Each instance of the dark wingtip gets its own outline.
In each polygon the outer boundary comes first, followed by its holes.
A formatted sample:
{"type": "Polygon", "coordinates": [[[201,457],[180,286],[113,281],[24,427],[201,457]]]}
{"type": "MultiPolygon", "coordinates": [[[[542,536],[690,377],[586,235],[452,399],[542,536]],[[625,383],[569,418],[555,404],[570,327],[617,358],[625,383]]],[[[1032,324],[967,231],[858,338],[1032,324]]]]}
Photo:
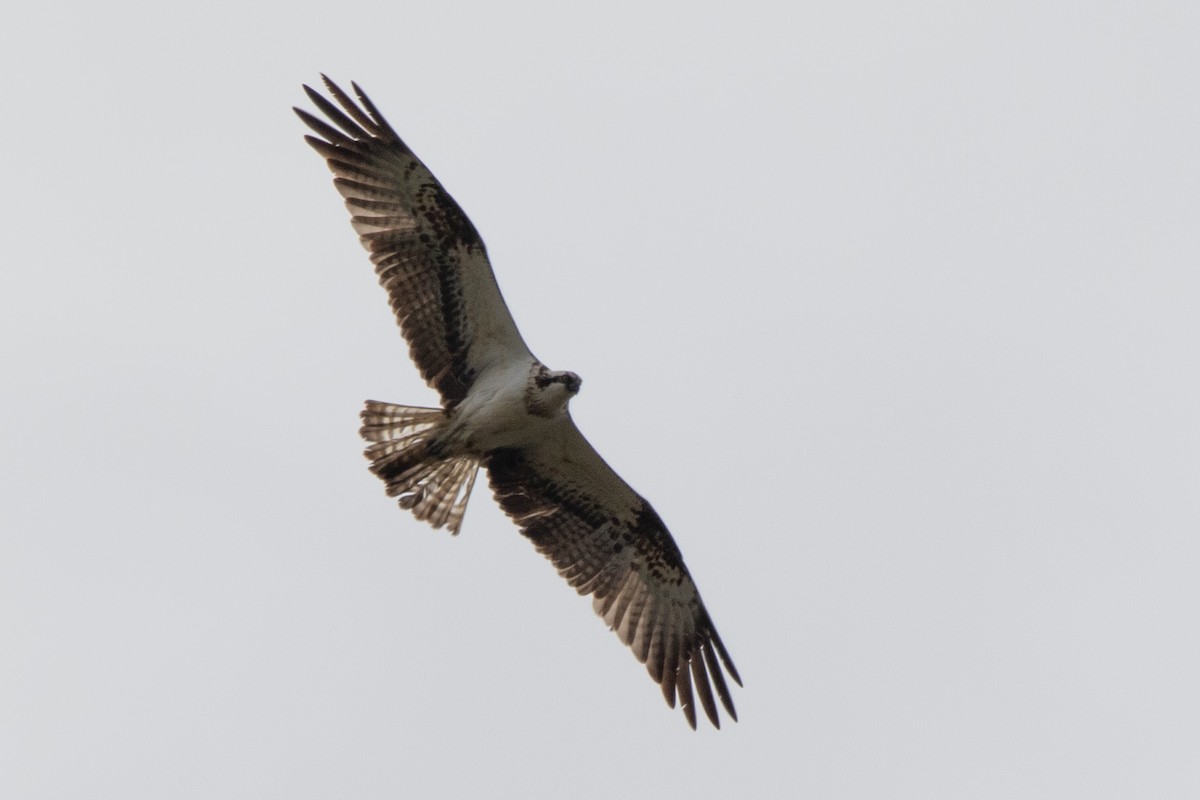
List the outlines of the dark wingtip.
{"type": "Polygon", "coordinates": [[[716,647],[717,653],[726,671],[739,687],[743,686],[742,680],[730,656],[712,623],[710,618],[708,625],[710,632],[712,644],[716,647]]]}
{"type": "Polygon", "coordinates": [[[318,102],[323,99],[318,91],[306,84],[301,84],[307,96],[315,102],[318,102]]]}

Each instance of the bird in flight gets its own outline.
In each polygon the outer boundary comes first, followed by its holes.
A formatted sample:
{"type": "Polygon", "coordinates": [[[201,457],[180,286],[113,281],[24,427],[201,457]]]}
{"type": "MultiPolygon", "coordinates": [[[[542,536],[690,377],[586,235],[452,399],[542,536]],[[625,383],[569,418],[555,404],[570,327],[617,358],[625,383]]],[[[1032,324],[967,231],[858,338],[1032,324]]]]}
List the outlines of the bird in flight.
{"type": "Polygon", "coordinates": [[[737,718],[725,675],[742,684],[674,541],[655,510],[611,469],[576,428],[567,407],[582,385],[576,373],[548,369],[527,348],[499,291],[482,239],[467,216],[428,169],[404,143],[357,84],[351,84],[356,100],[323,75],[330,100],[307,85],[303,88],[324,119],[296,107],[295,112],[315,134],[304,138],[328,164],[363,246],[368,251],[414,361],[427,383],[441,395],[441,408],[423,408],[369,400],[360,416],[371,471],[385,483],[387,492],[419,519],[457,535],[479,467],[485,467],[493,494],[504,511],[578,593],[592,596],[595,610],[646,667],[672,709],[677,699],[692,729],[696,727],[696,699],[713,725],[721,727],[714,694],[731,718],[737,718]]]}

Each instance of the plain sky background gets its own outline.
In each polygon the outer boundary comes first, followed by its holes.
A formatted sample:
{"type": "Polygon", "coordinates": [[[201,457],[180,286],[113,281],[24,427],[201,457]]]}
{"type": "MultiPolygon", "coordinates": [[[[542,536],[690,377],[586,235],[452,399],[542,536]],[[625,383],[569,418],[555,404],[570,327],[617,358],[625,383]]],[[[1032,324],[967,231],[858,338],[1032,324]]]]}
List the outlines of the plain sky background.
{"type": "Polygon", "coordinates": [[[0,796],[8,799],[417,797],[1192,798],[1200,796],[1200,46],[1200,7],[1194,2],[842,2],[754,4],[378,3],[8,4],[0,30],[4,109],[0,313],[0,796]],[[657,507],[677,539],[747,685],[735,694],[742,722],[692,733],[627,651],[498,511],[481,481],[457,540],[418,523],[388,500],[360,454],[357,413],[364,398],[430,404],[327,173],[290,109],[321,72],[360,83],[476,222],[525,339],[544,362],[585,378],[572,414],[606,459],[657,507]]]}

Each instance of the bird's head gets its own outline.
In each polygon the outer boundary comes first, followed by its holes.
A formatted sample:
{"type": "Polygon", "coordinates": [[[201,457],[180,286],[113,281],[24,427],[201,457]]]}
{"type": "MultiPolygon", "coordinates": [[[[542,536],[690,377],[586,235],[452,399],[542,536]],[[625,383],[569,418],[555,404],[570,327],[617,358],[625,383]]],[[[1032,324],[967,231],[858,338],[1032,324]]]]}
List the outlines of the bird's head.
{"type": "Polygon", "coordinates": [[[578,393],[582,382],[580,377],[573,372],[551,370],[540,364],[531,377],[529,402],[531,410],[542,416],[549,416],[564,408],[572,397],[578,393]]]}

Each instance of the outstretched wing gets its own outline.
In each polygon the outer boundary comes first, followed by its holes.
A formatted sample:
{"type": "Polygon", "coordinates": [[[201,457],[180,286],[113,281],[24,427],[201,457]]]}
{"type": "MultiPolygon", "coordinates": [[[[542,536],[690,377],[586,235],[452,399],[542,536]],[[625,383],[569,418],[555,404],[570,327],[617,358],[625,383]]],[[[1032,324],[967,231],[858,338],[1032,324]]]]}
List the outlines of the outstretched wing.
{"type": "Polygon", "coordinates": [[[478,373],[491,364],[532,358],[503,300],[480,237],[467,216],[427,168],[404,143],[357,85],[352,83],[357,103],[325,76],[321,76],[336,105],[306,85],[304,90],[329,123],[297,108],[296,113],[318,136],[305,136],[307,142],[325,158],[363,245],[369,252],[415,362],[428,384],[440,392],[444,406],[452,406],[463,399],[478,373]]]}
{"type": "Polygon", "coordinates": [[[657,513],[603,461],[566,415],[559,429],[531,448],[493,450],[485,459],[493,491],[502,508],[579,593],[593,595],[595,610],[646,665],[651,677],[660,684],[667,703],[674,708],[677,696],[691,728],[696,728],[695,695],[714,726],[720,726],[713,690],[732,719],[738,718],[722,671],[741,686],[741,680],[714,627],[676,545],[657,513]]]}

